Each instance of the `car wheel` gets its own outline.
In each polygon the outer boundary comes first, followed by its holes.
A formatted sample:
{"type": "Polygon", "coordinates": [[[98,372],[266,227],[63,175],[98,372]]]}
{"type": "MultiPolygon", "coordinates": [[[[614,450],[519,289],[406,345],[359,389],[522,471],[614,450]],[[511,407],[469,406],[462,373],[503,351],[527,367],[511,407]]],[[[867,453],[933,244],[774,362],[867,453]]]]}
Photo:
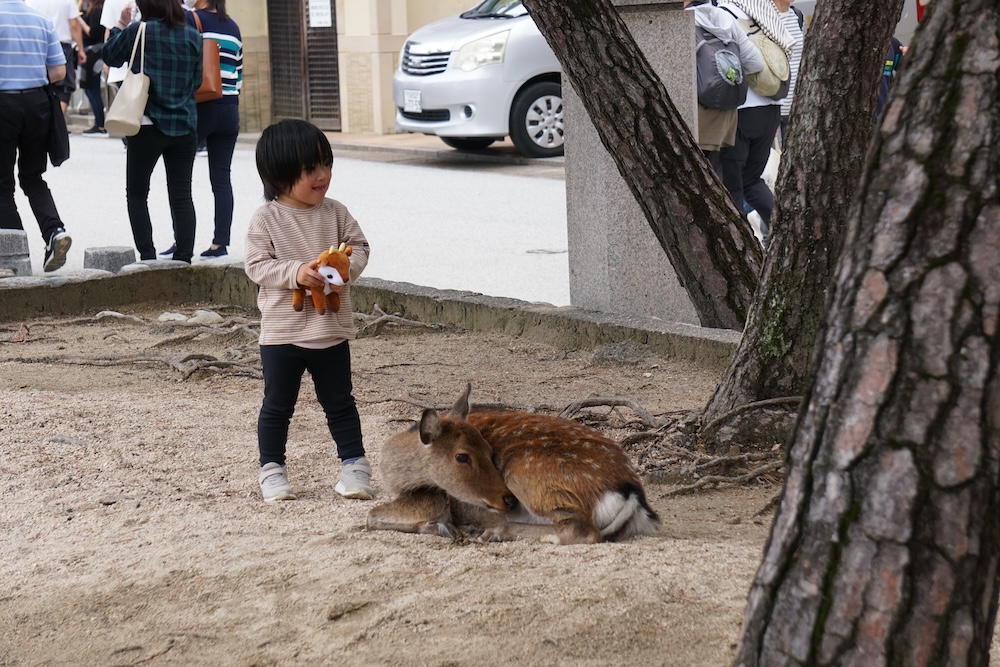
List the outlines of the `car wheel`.
{"type": "Polygon", "coordinates": [[[564,115],[560,84],[546,81],[529,85],[516,97],[511,109],[510,122],[510,137],[516,148],[527,156],[535,158],[562,156],[564,147],[564,115]]]}
{"type": "Polygon", "coordinates": [[[438,137],[447,145],[458,150],[481,150],[486,148],[493,144],[496,140],[495,138],[485,137],[438,137]]]}

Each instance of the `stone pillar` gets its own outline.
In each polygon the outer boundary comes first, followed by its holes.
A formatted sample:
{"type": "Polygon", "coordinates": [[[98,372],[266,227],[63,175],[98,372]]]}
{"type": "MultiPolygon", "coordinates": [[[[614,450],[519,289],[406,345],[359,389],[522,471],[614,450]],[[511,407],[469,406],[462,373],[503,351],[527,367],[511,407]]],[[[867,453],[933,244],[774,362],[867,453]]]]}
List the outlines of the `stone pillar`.
{"type": "Polygon", "coordinates": [[[12,230],[2,229],[0,233],[0,269],[5,269],[2,274],[8,276],[12,274],[16,276],[31,276],[32,272],[27,234],[24,230],[12,230]]]}
{"type": "Polygon", "coordinates": [[[84,268],[102,270],[117,274],[124,266],[135,263],[135,249],[130,246],[110,246],[89,248],[84,251],[84,268]]]}
{"type": "MultiPolygon", "coordinates": [[[[604,147],[578,96],[564,76],[563,85],[564,109],[568,131],[565,146],[570,299],[572,305],[592,310],[622,314],[658,317],[666,321],[700,324],[686,291],[678,284],[675,272],[613,160],[604,147]]],[[[680,114],[697,135],[697,110],[693,12],[683,11],[683,0],[612,0],[636,42],[662,82],[680,114]]]]}

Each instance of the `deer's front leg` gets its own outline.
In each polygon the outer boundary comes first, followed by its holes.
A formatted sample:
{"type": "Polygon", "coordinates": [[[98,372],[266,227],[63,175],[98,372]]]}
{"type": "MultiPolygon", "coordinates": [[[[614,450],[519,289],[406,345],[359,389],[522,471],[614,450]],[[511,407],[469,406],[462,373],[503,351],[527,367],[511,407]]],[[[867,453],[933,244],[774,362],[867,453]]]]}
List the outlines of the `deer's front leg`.
{"type": "Polygon", "coordinates": [[[391,530],[401,532],[424,534],[432,534],[454,539],[460,534],[453,524],[448,496],[442,491],[419,491],[403,494],[391,501],[374,507],[368,514],[367,523],[367,530],[391,530]]]}

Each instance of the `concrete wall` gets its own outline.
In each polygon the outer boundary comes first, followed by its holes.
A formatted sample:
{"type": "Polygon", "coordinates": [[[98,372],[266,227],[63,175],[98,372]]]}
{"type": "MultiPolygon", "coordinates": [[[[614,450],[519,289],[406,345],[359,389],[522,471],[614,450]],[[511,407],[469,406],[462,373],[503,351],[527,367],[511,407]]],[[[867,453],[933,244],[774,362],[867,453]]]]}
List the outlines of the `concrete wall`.
{"type": "MultiPolygon", "coordinates": [[[[604,147],[578,96],[565,79],[563,88],[566,125],[572,129],[568,132],[565,146],[570,294],[571,304],[587,309],[657,317],[666,321],[699,324],[697,315],[664,252],[610,155],[604,147]]],[[[682,11],[682,0],[613,0],[633,37],[662,82],[676,107],[696,136],[697,127],[693,13],[682,11]]]]}
{"type": "MultiPolygon", "coordinates": [[[[529,303],[515,299],[491,297],[469,292],[441,290],[363,277],[352,289],[351,298],[355,312],[371,313],[376,304],[385,312],[424,322],[434,322],[460,329],[504,332],[569,350],[628,340],[638,341],[654,353],[699,363],[724,373],[740,338],[737,332],[688,326],[647,318],[594,312],[581,309],[529,303]]],[[[162,304],[163,309],[202,306],[206,304],[236,305],[248,308],[256,308],[257,289],[239,265],[197,265],[180,268],[165,268],[114,275],[101,271],[86,271],[71,276],[21,277],[0,279],[0,322],[28,321],[46,317],[86,315],[140,305],[162,304]]]]}

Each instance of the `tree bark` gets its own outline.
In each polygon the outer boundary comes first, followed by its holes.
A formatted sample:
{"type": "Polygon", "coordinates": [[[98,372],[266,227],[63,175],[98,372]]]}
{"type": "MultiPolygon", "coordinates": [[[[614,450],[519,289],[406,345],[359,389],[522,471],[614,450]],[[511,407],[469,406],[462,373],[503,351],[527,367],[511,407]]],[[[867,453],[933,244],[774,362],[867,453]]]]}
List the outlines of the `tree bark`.
{"type": "MultiPolygon", "coordinates": [[[[889,41],[901,12],[903,0],[826,0],[819,4],[810,27],[796,85],[794,107],[776,188],[776,206],[772,221],[773,229],[756,298],[750,310],[744,334],[732,362],[703,413],[704,424],[741,405],[782,396],[803,395],[809,386],[812,357],[834,270],[842,248],[846,219],[873,133],[876,96],[889,41]]],[[[788,430],[773,437],[784,443],[789,434],[788,430]]]]}
{"type": "Polygon", "coordinates": [[[915,41],[868,160],[852,213],[817,356],[815,376],[788,455],[788,477],[763,560],[751,589],[736,661],[737,665],[963,665],[986,666],[996,618],[1000,575],[1000,228],[1000,8],[995,0],[935,0],[915,41]]]}
{"type": "Polygon", "coordinates": [[[759,244],[698,148],[695,141],[657,77],[609,0],[577,0],[562,2],[527,0],[523,2],[549,43],[580,98],[603,143],[638,202],[676,272],[680,284],[685,287],[703,326],[742,330],[756,288],[761,259],[759,244]]]}

